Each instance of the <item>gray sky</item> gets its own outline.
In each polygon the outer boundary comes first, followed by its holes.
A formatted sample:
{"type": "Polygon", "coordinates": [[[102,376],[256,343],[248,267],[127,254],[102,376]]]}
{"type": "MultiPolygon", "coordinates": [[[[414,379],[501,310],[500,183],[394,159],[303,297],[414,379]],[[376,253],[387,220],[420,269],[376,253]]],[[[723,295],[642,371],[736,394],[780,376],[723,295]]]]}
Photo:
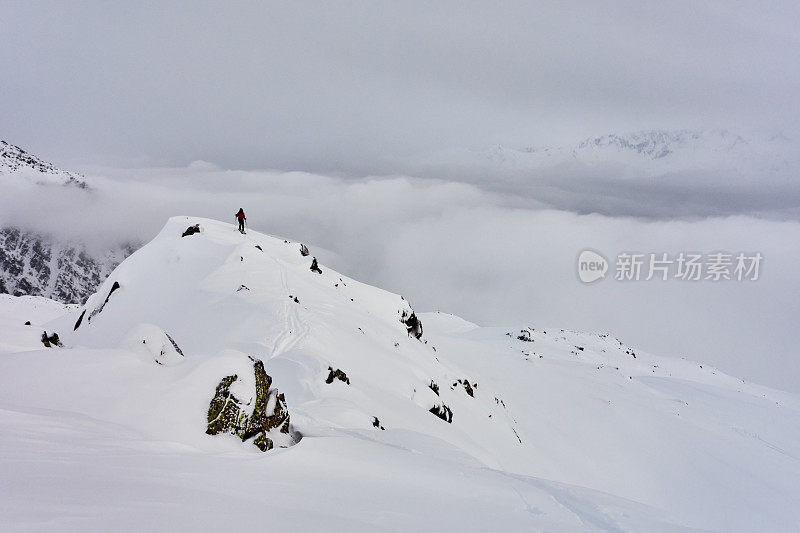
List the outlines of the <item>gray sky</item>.
{"type": "Polygon", "coordinates": [[[796,2],[529,2],[251,2],[2,2],[0,130],[5,138],[67,166],[100,163],[116,165],[183,165],[200,158],[227,168],[269,168],[354,173],[391,173],[390,161],[423,151],[464,146],[558,144],[598,134],[652,128],[726,127],[745,132],[753,130],[796,132],[800,123],[796,96],[800,88],[799,35],[800,5],[796,2]]]}
{"type": "Polygon", "coordinates": [[[404,2],[258,3],[30,2],[0,1],[0,137],[66,169],[85,171],[94,191],[15,187],[0,191],[0,222],[101,244],[124,238],[150,239],[170,215],[189,214],[228,220],[243,205],[254,229],[307,242],[326,263],[358,279],[405,295],[420,310],[441,309],[480,323],[608,331],[638,348],[715,364],[736,375],[795,391],[800,383],[799,335],[800,191],[797,150],[800,129],[799,2],[404,2]],[[537,173],[501,166],[467,166],[459,156],[436,165],[420,165],[431,154],[501,145],[514,148],[568,145],[587,137],[645,129],[710,129],[722,127],[752,138],[783,134],[783,149],[754,157],[755,142],[741,159],[705,168],[703,159],[686,159],[668,174],[632,174],[619,166],[559,166],[537,173]],[[619,252],[760,251],[766,256],[762,280],[754,283],[619,283],[609,279],[588,287],[576,280],[574,259],[586,247],[613,257],[619,252]],[[240,169],[300,170],[305,172],[245,172],[240,169]]]}

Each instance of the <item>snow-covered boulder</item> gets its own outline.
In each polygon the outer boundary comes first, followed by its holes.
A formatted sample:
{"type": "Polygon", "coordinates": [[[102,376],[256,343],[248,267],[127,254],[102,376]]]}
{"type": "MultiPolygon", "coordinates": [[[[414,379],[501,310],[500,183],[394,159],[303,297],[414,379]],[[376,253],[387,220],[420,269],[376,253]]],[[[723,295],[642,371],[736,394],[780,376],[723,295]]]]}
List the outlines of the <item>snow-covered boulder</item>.
{"type": "Polygon", "coordinates": [[[144,353],[155,362],[160,365],[171,365],[179,363],[183,360],[184,354],[176,342],[169,335],[153,324],[138,324],[128,333],[121,343],[121,347],[136,352],[144,353]]]}
{"type": "Polygon", "coordinates": [[[251,440],[253,444],[263,451],[271,450],[274,446],[286,447],[292,444],[297,437],[290,434],[290,419],[284,396],[275,389],[271,389],[272,379],[265,371],[263,362],[253,360],[253,375],[230,375],[223,378],[218,385],[209,406],[207,434],[212,435],[227,433],[235,435],[245,442],[251,440]]]}

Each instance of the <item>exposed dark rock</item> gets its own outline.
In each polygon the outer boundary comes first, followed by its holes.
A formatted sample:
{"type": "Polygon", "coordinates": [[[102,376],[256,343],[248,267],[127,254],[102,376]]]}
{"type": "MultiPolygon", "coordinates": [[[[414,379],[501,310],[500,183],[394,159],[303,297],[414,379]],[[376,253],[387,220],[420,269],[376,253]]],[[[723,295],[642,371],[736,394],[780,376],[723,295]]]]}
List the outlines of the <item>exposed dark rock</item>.
{"type": "Polygon", "coordinates": [[[178,345],[175,341],[170,335],[165,332],[165,334],[167,338],[175,349],[177,353],[181,355],[182,356],[184,356],[184,354],[178,345]]]}
{"type": "Polygon", "coordinates": [[[243,290],[250,291],[250,290],[247,286],[243,285],[240,285],[236,292],[238,292],[243,290]]]}
{"type": "Polygon", "coordinates": [[[385,428],[381,425],[379,420],[377,417],[373,417],[373,423],[372,421],[373,427],[378,428],[381,430],[385,430],[385,428]]]}
{"type": "Polygon", "coordinates": [[[300,246],[300,252],[303,257],[307,256],[310,254],[309,250],[307,246],[301,243],[300,246]]]}
{"type": "Polygon", "coordinates": [[[312,260],[312,264],[311,265],[310,270],[319,274],[323,274],[319,266],[316,259],[315,256],[312,260]]]}
{"type": "Polygon", "coordinates": [[[430,385],[429,383],[429,387],[438,397],[439,395],[439,385],[432,380],[431,381],[430,385]]]}
{"type": "MultiPolygon", "coordinates": [[[[457,380],[457,381],[454,385],[460,384],[464,387],[465,391],[470,397],[474,397],[474,391],[473,387],[467,379],[462,379],[464,380],[457,380]]],[[[477,388],[477,382],[474,386],[474,388],[477,388]]]]}
{"type": "Polygon", "coordinates": [[[434,405],[429,411],[448,423],[452,423],[453,414],[451,409],[447,405],[441,404],[443,405],[434,405]]]}
{"type": "Polygon", "coordinates": [[[256,248],[261,251],[263,252],[263,250],[261,246],[259,245],[255,245],[255,249],[256,248]]]}
{"type": "Polygon", "coordinates": [[[521,341],[528,342],[533,342],[533,341],[530,330],[524,329],[525,330],[521,330],[520,334],[516,338],[521,341]]]}
{"type": "Polygon", "coordinates": [[[190,226],[183,232],[182,237],[190,236],[200,232],[201,231],[200,226],[199,224],[194,224],[196,225],[190,226]]]}
{"type": "Polygon", "coordinates": [[[236,435],[244,442],[252,439],[252,443],[264,452],[274,447],[273,430],[286,435],[290,434],[290,420],[284,396],[275,389],[270,389],[272,379],[264,370],[263,362],[254,360],[255,390],[255,397],[245,402],[230,392],[231,385],[238,379],[237,375],[226,376],[221,380],[209,405],[207,434],[214,435],[225,433],[236,435]],[[252,413],[249,417],[246,408],[251,402],[255,402],[252,413]]]}
{"type": "Polygon", "coordinates": [[[406,325],[408,335],[413,336],[418,339],[422,338],[423,332],[423,328],[421,322],[412,310],[409,316],[406,311],[402,311],[401,322],[406,325]]]}
{"type": "Polygon", "coordinates": [[[31,323],[30,321],[26,321],[24,325],[28,326],[32,324],[31,323]]]}
{"type": "MultiPolygon", "coordinates": [[[[115,291],[121,287],[118,281],[115,281],[112,286],[112,287],[104,301],[100,306],[90,313],[88,320],[89,322],[98,314],[103,310],[105,306],[108,302],[111,296],[115,291]]],[[[76,324],[75,330],[76,329],[79,324],[76,324]]]]}
{"type": "Polygon", "coordinates": [[[86,309],[83,310],[83,311],[76,322],[74,326],[74,331],[78,329],[78,328],[81,324],[84,317],[86,313],[86,309]]]}
{"type": "Polygon", "coordinates": [[[335,378],[349,385],[350,381],[346,374],[342,370],[338,369],[334,370],[333,368],[329,366],[329,374],[326,380],[326,384],[332,384],[335,378]]]}
{"type": "Polygon", "coordinates": [[[49,348],[54,346],[61,347],[62,345],[59,338],[58,334],[55,332],[48,336],[47,332],[45,330],[42,335],[41,340],[45,347],[49,348]]]}

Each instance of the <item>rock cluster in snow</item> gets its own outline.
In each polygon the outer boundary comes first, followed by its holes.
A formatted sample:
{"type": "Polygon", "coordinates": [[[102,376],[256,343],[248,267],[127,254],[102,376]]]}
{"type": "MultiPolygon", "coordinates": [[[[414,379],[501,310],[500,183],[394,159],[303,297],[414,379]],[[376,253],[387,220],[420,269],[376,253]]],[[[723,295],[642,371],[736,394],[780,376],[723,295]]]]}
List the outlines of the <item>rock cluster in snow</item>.
{"type": "Polygon", "coordinates": [[[266,372],[262,361],[253,359],[253,379],[244,376],[230,375],[222,378],[210,403],[208,411],[208,426],[206,431],[210,436],[225,433],[237,436],[244,442],[250,441],[262,451],[268,451],[277,445],[285,448],[294,440],[290,432],[290,417],[286,405],[285,397],[275,389],[271,389],[272,379],[266,372]]]}

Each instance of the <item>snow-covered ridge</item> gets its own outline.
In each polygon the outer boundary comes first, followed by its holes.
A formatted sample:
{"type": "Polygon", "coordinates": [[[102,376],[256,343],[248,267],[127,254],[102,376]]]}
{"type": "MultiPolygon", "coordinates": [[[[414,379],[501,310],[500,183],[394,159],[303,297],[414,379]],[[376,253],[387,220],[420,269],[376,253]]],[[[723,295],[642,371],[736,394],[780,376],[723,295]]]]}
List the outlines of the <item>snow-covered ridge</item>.
{"type": "Polygon", "coordinates": [[[533,327],[486,328],[443,313],[416,313],[404,298],[332,271],[299,243],[252,232],[242,236],[231,224],[191,217],[173,217],[155,239],[124,260],[83,306],[63,306],[37,298],[0,296],[0,445],[0,466],[11,488],[2,493],[0,523],[15,528],[35,523],[46,509],[54,528],[106,529],[122,522],[138,530],[154,522],[179,528],[271,526],[277,528],[373,530],[582,530],[677,531],[691,529],[792,531],[798,520],[796,481],[800,474],[800,397],[737,380],[701,363],[647,354],[608,335],[533,327]]]}
{"type": "MultiPolygon", "coordinates": [[[[264,363],[273,384],[284,392],[290,412],[297,410],[315,422],[297,426],[296,434],[318,433],[322,427],[403,428],[433,435],[457,444],[492,465],[496,460],[489,442],[501,447],[520,445],[520,436],[491,389],[484,390],[474,377],[459,372],[439,361],[435,346],[424,339],[423,326],[405,298],[360,283],[321,265],[314,271],[315,259],[302,245],[253,232],[243,236],[231,225],[207,219],[174,216],[155,239],[126,259],[82,306],[61,323],[52,325],[66,345],[105,348],[132,345],[130,341],[142,324],[156,325],[187,359],[236,352],[264,363]]],[[[165,340],[157,343],[170,349],[165,340]]]]}
{"type": "Polygon", "coordinates": [[[59,185],[72,186],[84,189],[90,189],[84,177],[78,174],[60,169],[49,163],[4,140],[0,140],[0,174],[12,175],[16,178],[30,181],[38,185],[59,185]]]}

